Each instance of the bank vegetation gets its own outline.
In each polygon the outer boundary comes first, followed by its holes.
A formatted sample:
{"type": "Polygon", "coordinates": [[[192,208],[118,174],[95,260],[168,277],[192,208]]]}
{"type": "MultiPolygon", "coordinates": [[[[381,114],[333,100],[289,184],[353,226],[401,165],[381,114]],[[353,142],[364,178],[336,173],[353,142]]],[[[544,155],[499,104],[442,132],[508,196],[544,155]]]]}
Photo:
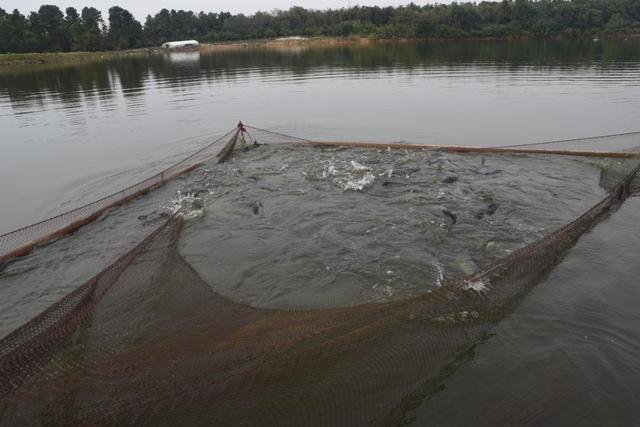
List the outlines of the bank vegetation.
{"type": "Polygon", "coordinates": [[[0,9],[0,53],[100,51],[121,50],[157,46],[169,40],[195,39],[201,42],[212,42],[267,39],[296,36],[317,37],[362,37],[386,39],[402,38],[565,37],[580,37],[607,34],[627,34],[640,33],[640,0],[504,0],[497,2],[460,2],[447,5],[441,4],[417,5],[413,3],[397,7],[356,6],[339,9],[313,10],[300,7],[257,13],[250,16],[225,12],[211,13],[164,9],[140,22],[128,11],[118,6],[111,7],[106,18],[94,7],[85,7],[79,11],[71,6],[63,11],[55,5],[43,5],[37,11],[24,15],[17,10],[11,12],[0,9]]]}

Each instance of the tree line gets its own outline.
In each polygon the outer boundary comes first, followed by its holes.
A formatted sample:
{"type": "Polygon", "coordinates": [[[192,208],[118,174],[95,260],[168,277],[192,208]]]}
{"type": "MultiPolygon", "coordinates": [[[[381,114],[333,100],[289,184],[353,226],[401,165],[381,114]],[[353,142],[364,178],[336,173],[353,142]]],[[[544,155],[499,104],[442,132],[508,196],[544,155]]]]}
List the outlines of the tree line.
{"type": "Polygon", "coordinates": [[[99,10],[87,6],[79,11],[71,6],[64,11],[53,5],[42,5],[38,11],[25,16],[17,10],[9,13],[0,8],[0,52],[94,51],[156,46],[166,41],[185,39],[196,39],[202,42],[227,41],[293,36],[330,36],[345,37],[355,35],[382,38],[453,38],[476,37],[562,36],[573,37],[598,33],[640,31],[640,0],[504,0],[497,2],[435,4],[420,6],[413,3],[397,7],[355,6],[341,9],[313,10],[298,7],[270,12],[258,12],[250,16],[225,12],[210,13],[163,9],[155,15],[149,15],[142,25],[130,12],[118,6],[109,9],[106,22],[99,10]]]}

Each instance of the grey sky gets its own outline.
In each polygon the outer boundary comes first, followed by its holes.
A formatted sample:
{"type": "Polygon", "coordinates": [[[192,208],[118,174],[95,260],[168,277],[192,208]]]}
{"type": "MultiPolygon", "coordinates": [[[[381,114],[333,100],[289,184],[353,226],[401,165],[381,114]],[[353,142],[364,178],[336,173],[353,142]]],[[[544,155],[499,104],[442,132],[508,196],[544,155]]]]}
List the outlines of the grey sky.
{"type": "MultiPolygon", "coordinates": [[[[268,11],[275,9],[286,9],[294,5],[315,9],[338,8],[353,5],[375,5],[382,6],[407,4],[411,0],[362,0],[358,1],[340,0],[220,0],[216,1],[206,0],[0,0],[0,7],[8,11],[18,8],[24,15],[37,9],[43,4],[56,4],[63,10],[70,6],[80,9],[85,6],[91,6],[95,7],[103,12],[103,17],[107,17],[107,11],[111,6],[118,5],[128,10],[135,15],[137,19],[143,21],[147,14],[154,14],[162,8],[211,12],[226,11],[249,14],[259,10],[268,11]]],[[[415,4],[438,3],[451,3],[453,0],[415,0],[415,4]]]]}

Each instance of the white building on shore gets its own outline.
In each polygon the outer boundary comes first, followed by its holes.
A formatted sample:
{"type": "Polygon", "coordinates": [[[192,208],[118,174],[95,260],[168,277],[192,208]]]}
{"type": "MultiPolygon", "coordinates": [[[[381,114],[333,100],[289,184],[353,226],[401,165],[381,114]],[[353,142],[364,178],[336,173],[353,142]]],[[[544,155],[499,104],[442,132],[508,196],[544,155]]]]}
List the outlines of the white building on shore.
{"type": "Polygon", "coordinates": [[[162,48],[171,49],[178,48],[182,48],[195,47],[199,46],[199,42],[195,40],[187,40],[183,41],[177,41],[167,42],[162,44],[162,48]]]}

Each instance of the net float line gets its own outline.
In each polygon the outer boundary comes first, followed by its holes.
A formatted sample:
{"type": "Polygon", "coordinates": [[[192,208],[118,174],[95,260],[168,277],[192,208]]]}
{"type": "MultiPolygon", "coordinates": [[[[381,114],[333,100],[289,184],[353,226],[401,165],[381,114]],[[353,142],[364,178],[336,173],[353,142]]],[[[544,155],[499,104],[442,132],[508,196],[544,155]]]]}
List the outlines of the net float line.
{"type": "Polygon", "coordinates": [[[582,150],[564,149],[533,148],[533,146],[601,140],[622,137],[640,137],[640,132],[558,141],[553,141],[534,144],[524,144],[519,146],[487,147],[394,142],[340,141],[315,141],[245,125],[241,121],[234,129],[190,156],[159,173],[136,184],[91,203],[42,221],[0,236],[0,265],[30,253],[35,247],[73,232],[97,219],[107,210],[124,204],[159,187],[169,180],[194,170],[216,155],[221,163],[226,161],[230,156],[239,138],[244,143],[258,142],[248,130],[260,132],[268,137],[270,143],[289,143],[315,146],[354,147],[380,149],[384,148],[397,149],[429,150],[460,153],[499,154],[539,154],[628,159],[639,157],[639,153],[626,151],[582,150]],[[218,153],[212,152],[213,147],[230,137],[224,148],[218,153]]]}
{"type": "Polygon", "coordinates": [[[562,155],[581,157],[595,157],[629,159],[640,157],[640,132],[632,132],[598,136],[513,145],[497,146],[480,146],[441,144],[412,143],[399,141],[385,142],[364,141],[314,140],[296,137],[251,126],[245,124],[244,129],[265,133],[274,138],[270,143],[291,143],[311,146],[346,147],[381,149],[387,148],[394,149],[427,150],[458,153],[499,154],[539,154],[562,155]],[[540,148],[553,145],[560,146],[572,145],[578,147],[597,142],[602,142],[605,146],[607,141],[613,141],[617,139],[629,139],[633,143],[625,149],[608,150],[598,149],[568,148],[564,147],[556,148],[540,148]]]}
{"type": "Polygon", "coordinates": [[[562,155],[582,157],[603,157],[628,159],[639,157],[640,153],[628,152],[606,151],[580,150],[554,149],[542,149],[507,147],[487,147],[431,144],[407,143],[378,143],[359,141],[311,141],[301,143],[311,146],[348,147],[367,148],[379,149],[384,148],[417,150],[429,150],[459,153],[500,154],[539,154],[562,155]]]}

